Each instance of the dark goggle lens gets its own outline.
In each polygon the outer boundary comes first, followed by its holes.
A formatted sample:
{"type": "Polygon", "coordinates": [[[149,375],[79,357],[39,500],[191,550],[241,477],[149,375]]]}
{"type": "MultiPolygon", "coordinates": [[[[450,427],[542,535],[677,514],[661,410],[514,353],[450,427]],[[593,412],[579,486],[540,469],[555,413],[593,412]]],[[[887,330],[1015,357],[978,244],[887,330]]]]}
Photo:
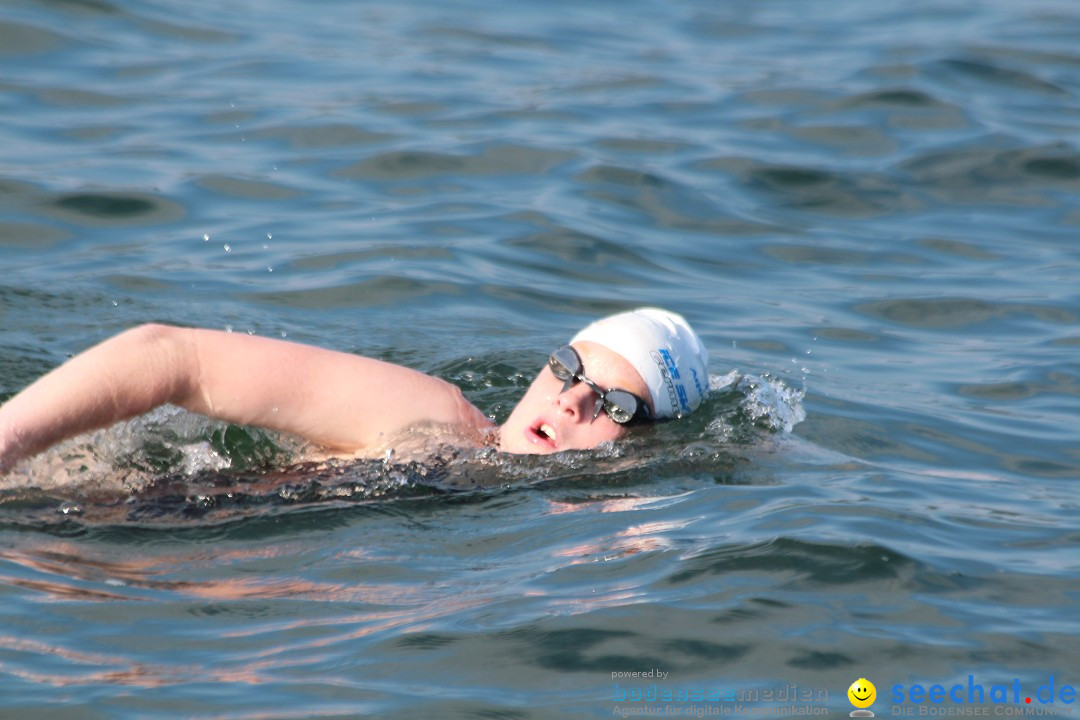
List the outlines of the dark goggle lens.
{"type": "Polygon", "coordinates": [[[637,397],[627,391],[615,389],[607,392],[602,396],[603,409],[616,423],[623,424],[629,423],[643,407],[637,397]]]}
{"type": "Polygon", "coordinates": [[[567,346],[557,350],[550,355],[548,363],[550,369],[557,379],[567,381],[567,385],[564,388],[564,392],[571,386],[582,369],[580,359],[572,348],[567,346]]]}

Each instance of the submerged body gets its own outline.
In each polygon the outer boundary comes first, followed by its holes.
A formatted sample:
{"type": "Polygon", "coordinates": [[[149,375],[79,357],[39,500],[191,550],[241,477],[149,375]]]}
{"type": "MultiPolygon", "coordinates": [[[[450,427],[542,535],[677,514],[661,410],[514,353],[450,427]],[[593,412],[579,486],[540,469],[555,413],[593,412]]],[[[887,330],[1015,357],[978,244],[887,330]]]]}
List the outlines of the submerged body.
{"type": "MultiPolygon", "coordinates": [[[[707,356],[697,337],[680,316],[646,308],[601,320],[577,335],[572,343],[580,368],[569,380],[556,377],[557,363],[544,366],[501,428],[470,402],[455,385],[416,370],[374,359],[281,340],[210,330],[147,324],[120,334],[79,355],[29,386],[0,408],[0,471],[70,436],[121,421],[168,403],[227,422],[263,427],[295,434],[338,456],[376,456],[392,448],[401,435],[421,427],[461,446],[492,446],[509,453],[546,453],[589,448],[625,435],[629,425],[616,421],[604,401],[606,392],[615,389],[638,400],[648,417],[669,417],[682,412],[665,401],[670,392],[658,384],[648,358],[680,358],[688,370],[704,376],[707,356]],[[663,347],[650,351],[658,336],[663,347]]],[[[672,359],[674,373],[658,362],[660,378],[670,385],[679,368],[672,359]]],[[[694,395],[695,408],[705,393],[694,395]]]]}

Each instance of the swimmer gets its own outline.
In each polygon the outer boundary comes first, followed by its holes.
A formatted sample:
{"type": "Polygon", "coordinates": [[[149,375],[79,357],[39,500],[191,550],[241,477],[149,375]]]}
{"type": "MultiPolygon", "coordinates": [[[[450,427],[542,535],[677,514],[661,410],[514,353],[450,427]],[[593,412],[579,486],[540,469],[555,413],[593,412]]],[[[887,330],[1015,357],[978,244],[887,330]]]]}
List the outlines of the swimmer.
{"type": "Polygon", "coordinates": [[[708,394],[707,350],[682,316],[655,308],[643,308],[598,319],[553,353],[502,426],[497,427],[452,384],[419,371],[375,359],[281,340],[211,330],[148,324],[118,334],[61,365],[0,406],[0,472],[64,439],[140,415],[167,403],[223,421],[289,432],[325,449],[330,456],[378,456],[393,448],[395,439],[416,428],[435,429],[441,437],[463,446],[493,446],[504,452],[542,454],[585,449],[622,437],[636,424],[680,417],[696,409],[708,394]]]}

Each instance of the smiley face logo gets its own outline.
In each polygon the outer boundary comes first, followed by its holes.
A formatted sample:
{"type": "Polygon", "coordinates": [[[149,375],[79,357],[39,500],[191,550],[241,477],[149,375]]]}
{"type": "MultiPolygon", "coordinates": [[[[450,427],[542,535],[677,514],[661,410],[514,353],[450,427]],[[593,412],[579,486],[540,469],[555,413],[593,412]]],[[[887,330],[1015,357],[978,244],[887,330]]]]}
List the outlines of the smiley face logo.
{"type": "Polygon", "coordinates": [[[859,678],[848,689],[848,697],[853,706],[857,708],[864,709],[872,705],[876,698],[876,688],[871,682],[864,678],[859,678]]]}

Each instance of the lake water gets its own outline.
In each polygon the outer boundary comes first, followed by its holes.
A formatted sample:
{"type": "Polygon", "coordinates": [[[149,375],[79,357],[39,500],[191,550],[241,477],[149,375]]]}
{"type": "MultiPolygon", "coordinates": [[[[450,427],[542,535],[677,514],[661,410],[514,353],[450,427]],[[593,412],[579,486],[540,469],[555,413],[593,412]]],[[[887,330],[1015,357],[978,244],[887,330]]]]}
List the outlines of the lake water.
{"type": "Polygon", "coordinates": [[[395,360],[457,382],[482,410],[503,419],[550,350],[596,316],[644,304],[684,313],[710,346],[714,397],[696,416],[592,453],[545,459],[483,455],[426,467],[379,464],[291,466],[289,441],[168,411],[85,438],[25,465],[0,484],[0,718],[570,718],[654,713],[705,716],[851,712],[847,687],[862,677],[876,684],[875,713],[1077,711],[1065,688],[1080,685],[1080,360],[1080,6],[1073,0],[543,2],[178,2],[174,0],[3,0],[0,20],[0,399],[94,342],[143,321],[228,328],[395,360]],[[957,693],[920,704],[915,684],[957,693]],[[60,474],[76,452],[93,467],[60,474]]]}

